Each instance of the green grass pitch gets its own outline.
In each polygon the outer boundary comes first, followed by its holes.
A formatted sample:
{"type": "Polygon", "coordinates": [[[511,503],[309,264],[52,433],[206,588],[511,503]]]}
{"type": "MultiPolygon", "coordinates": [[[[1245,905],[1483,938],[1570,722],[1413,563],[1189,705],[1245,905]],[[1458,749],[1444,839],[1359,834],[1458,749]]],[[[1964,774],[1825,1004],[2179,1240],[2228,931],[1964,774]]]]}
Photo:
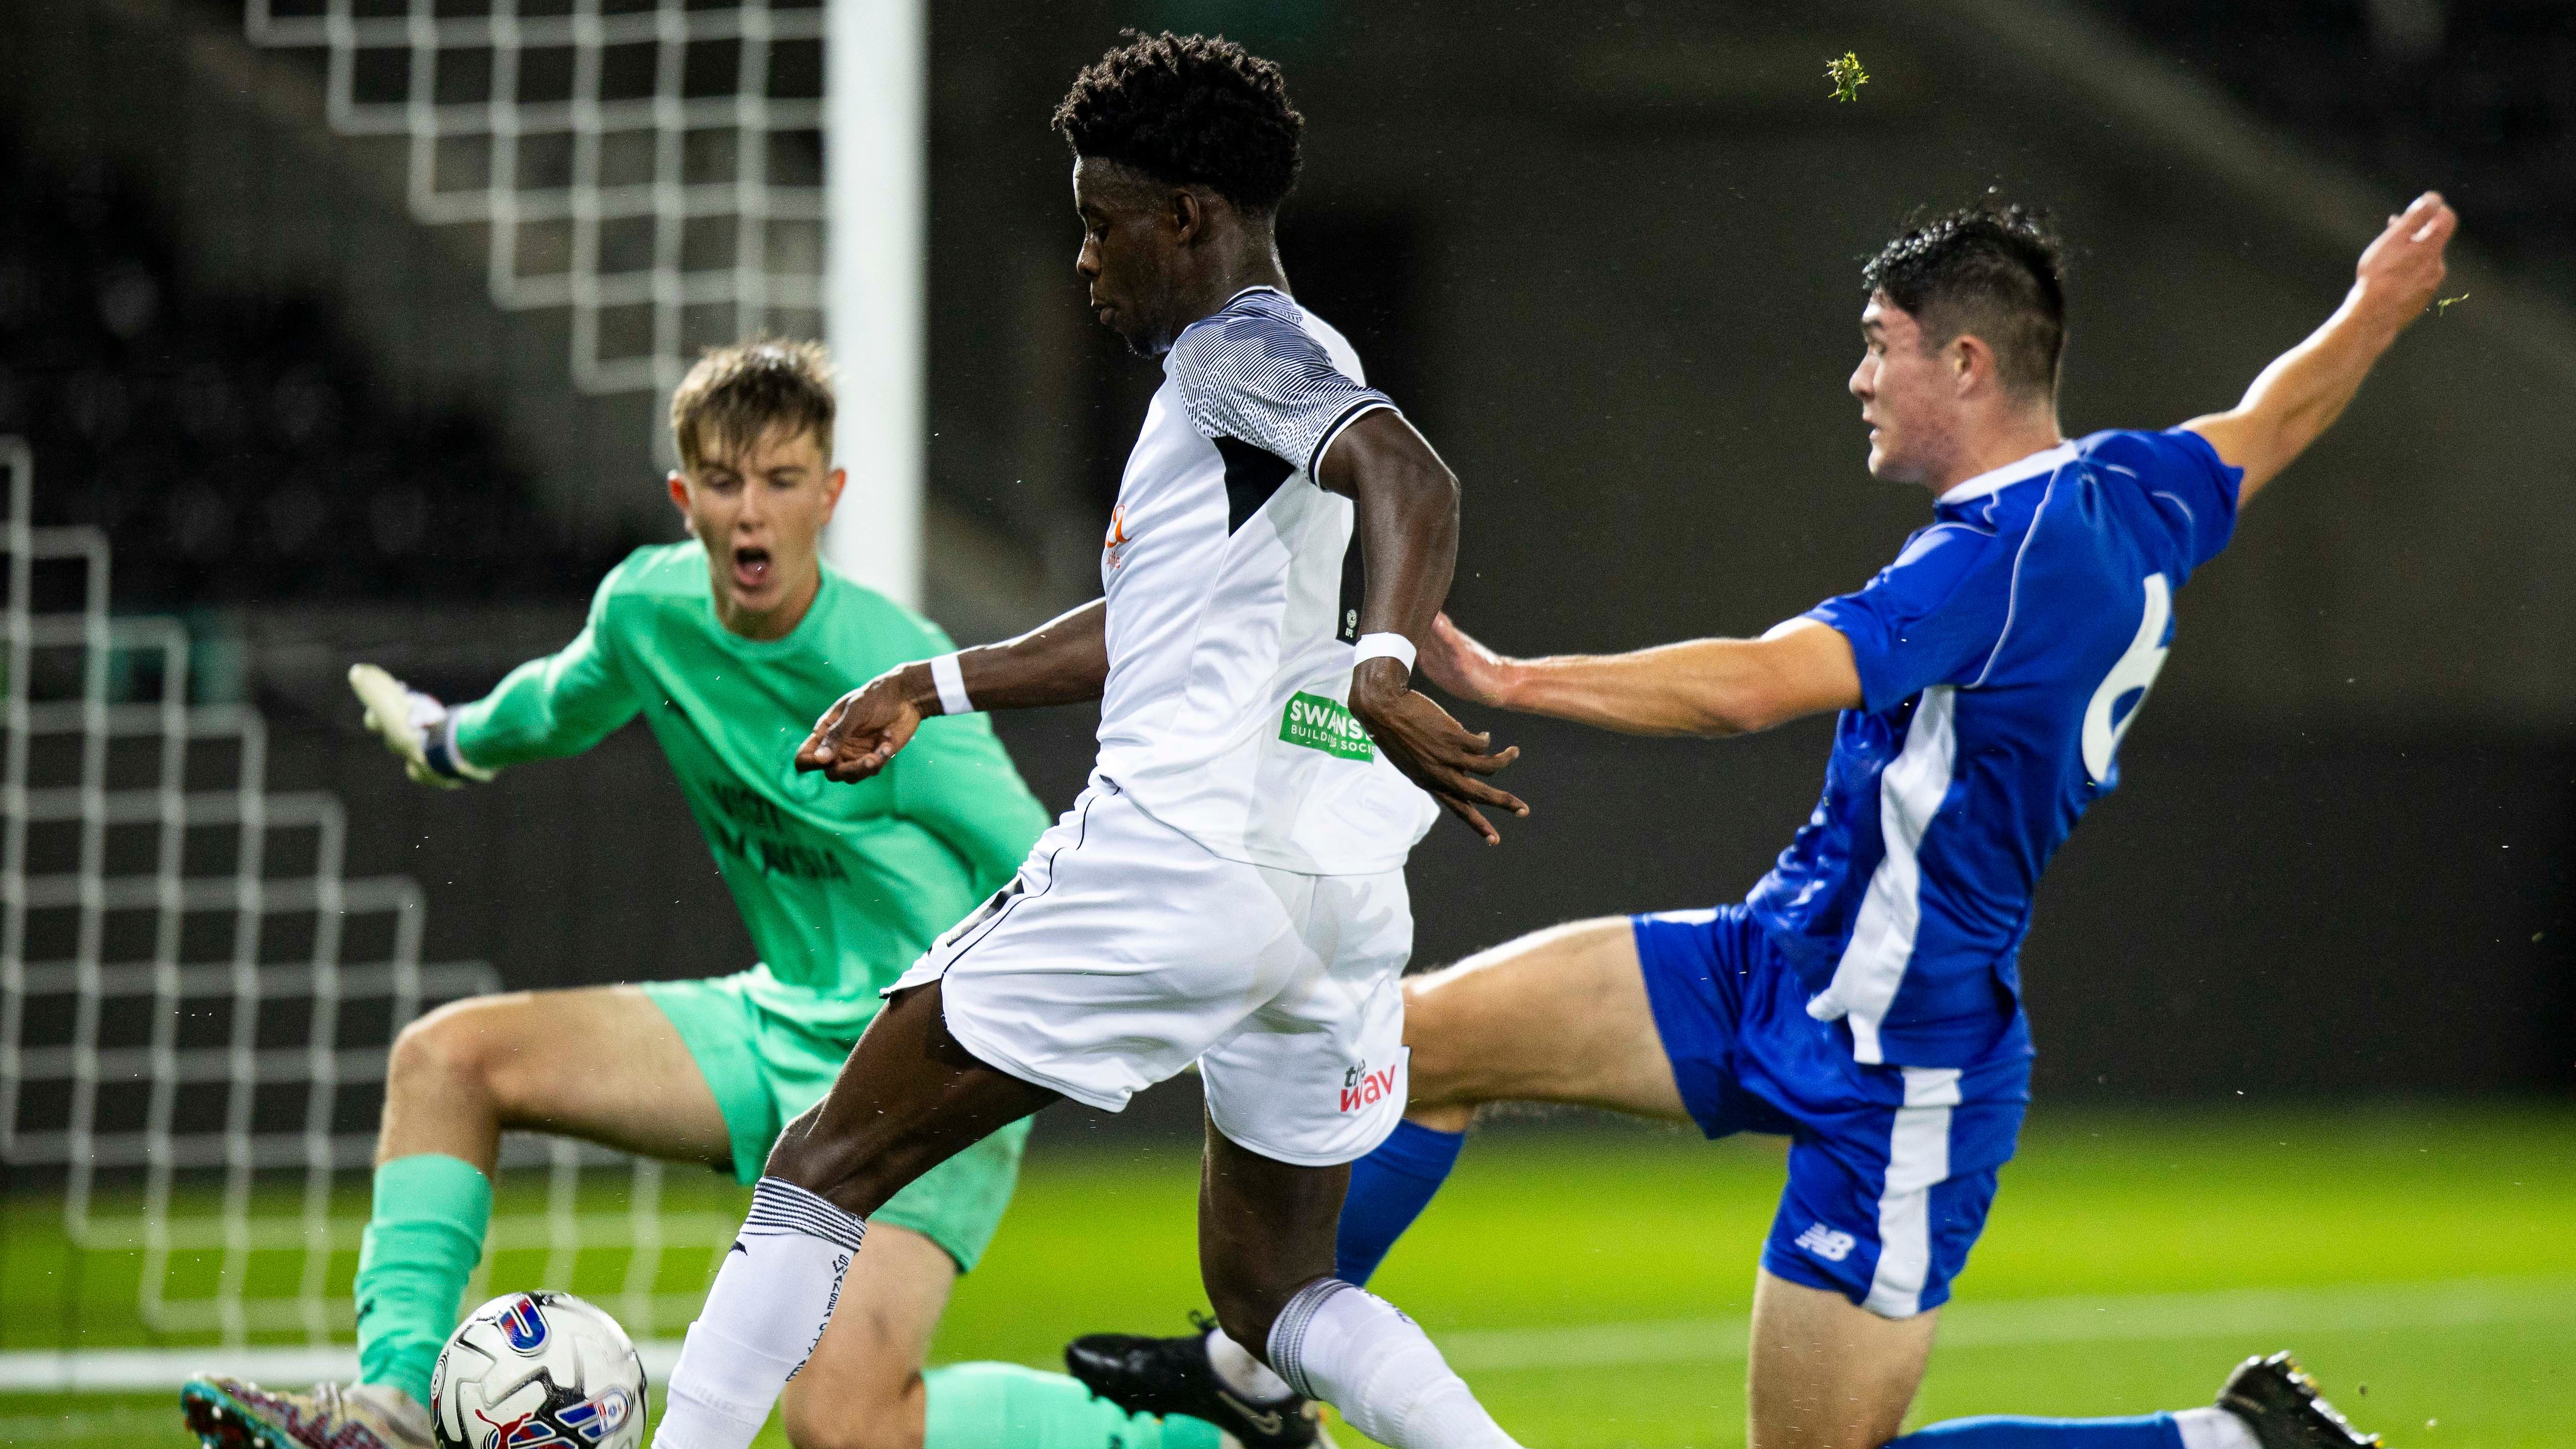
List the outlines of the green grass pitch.
{"type": "MultiPolygon", "coordinates": [[[[2042,1113],[2035,1117],[1944,1326],[1914,1422],[1974,1413],[2117,1414],[2205,1403],[2229,1365],[2247,1353],[2293,1347],[2356,1421],[2405,1449],[2536,1449],[2576,1442],[2576,1109],[2544,1107],[2042,1113]]],[[[1425,1323],[1516,1436],[1549,1449],[1742,1444],[1742,1320],[1781,1168],[1777,1141],[1719,1142],[1578,1118],[1488,1132],[1375,1285],[1425,1323]]],[[[1040,1155],[986,1265],[961,1285],[937,1355],[1053,1364],[1064,1337],[1087,1330],[1175,1331],[1198,1296],[1192,1235],[1193,1151],[1166,1148],[1040,1155]]],[[[46,1205],[19,1200],[7,1218],[0,1343],[58,1345],[68,1323],[92,1346],[133,1343],[130,1266],[70,1262],[46,1242],[46,1205]]],[[[167,1396],[0,1398],[0,1444],[115,1447],[187,1443],[167,1396]]],[[[495,1265],[496,1286],[533,1286],[534,1259],[495,1265]]]]}

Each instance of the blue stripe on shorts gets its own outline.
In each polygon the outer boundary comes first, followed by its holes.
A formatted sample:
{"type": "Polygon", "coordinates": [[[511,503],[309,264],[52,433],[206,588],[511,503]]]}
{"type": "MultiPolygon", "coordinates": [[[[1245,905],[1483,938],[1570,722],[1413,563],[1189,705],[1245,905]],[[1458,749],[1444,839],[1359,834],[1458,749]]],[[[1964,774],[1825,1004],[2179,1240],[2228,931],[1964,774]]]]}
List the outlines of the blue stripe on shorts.
{"type": "Polygon", "coordinates": [[[2029,1061],[2015,1045],[1965,1069],[1858,1064],[1842,1027],[1806,1015],[1807,992],[1788,961],[1740,907],[1634,916],[1633,927],[1649,1002],[1687,1111],[1710,1138],[1746,1131],[1791,1136],[1788,1181],[1761,1260],[1776,1277],[1827,1291],[1889,1318],[1905,1318],[1944,1302],[1988,1216],[2000,1166],[2010,1158],[2028,1096],[2029,1061]]]}

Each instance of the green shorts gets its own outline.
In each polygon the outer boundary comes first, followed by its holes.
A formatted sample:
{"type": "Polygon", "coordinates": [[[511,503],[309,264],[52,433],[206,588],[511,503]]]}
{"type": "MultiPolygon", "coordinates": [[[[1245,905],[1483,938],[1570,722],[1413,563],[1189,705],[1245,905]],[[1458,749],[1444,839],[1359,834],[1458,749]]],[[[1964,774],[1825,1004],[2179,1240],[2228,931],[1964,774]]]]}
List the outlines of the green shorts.
{"type": "MultiPolygon", "coordinates": [[[[856,1038],[821,1030],[775,1008],[781,987],[762,969],[717,978],[643,984],[643,989],[673,1023],[719,1105],[731,1140],[734,1174],[746,1185],[760,1178],[769,1151],[784,1126],[826,1094],[856,1038]]],[[[918,1232],[940,1245],[964,1272],[973,1269],[998,1228],[1015,1185],[1029,1124],[1025,1119],[994,1133],[902,1189],[869,1219],[918,1232]]],[[[815,1014],[846,1019],[849,1003],[834,1001],[815,1014]]]]}

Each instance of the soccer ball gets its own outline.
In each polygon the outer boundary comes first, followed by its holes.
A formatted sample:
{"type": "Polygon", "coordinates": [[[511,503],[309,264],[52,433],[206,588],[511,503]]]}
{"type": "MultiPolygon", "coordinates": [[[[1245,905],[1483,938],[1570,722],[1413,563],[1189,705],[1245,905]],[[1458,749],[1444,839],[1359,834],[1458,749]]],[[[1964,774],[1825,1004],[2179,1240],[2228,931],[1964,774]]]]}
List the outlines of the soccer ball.
{"type": "Polygon", "coordinates": [[[569,1293],[535,1292],[497,1297],[476,1310],[451,1334],[437,1361],[431,1384],[432,1429],[439,1449],[535,1449],[539,1446],[592,1449],[637,1449],[644,1443],[646,1384],[641,1362],[629,1337],[609,1314],[569,1293]]]}

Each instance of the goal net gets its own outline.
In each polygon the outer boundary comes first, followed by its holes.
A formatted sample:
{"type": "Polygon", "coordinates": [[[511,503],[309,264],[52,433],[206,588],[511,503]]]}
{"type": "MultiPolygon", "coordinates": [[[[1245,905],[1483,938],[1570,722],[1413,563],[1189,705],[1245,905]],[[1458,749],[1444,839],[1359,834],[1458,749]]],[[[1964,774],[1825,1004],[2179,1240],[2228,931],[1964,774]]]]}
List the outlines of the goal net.
{"type": "Polygon", "coordinates": [[[585,392],[669,391],[701,347],[768,332],[822,336],[825,212],[822,165],[824,9],[818,0],[247,0],[246,32],[252,43],[324,53],[330,125],[343,135],[396,138],[407,145],[409,207],[420,222],[484,229],[490,299],[502,309],[570,308],[572,378],[585,392]]]}
{"type": "MultiPolygon", "coordinates": [[[[111,614],[107,541],[94,528],[34,526],[31,456],[21,440],[0,439],[7,486],[6,700],[0,777],[0,1158],[8,1167],[13,1253],[31,1253],[29,1227],[53,1233],[77,1283],[140,1283],[125,1302],[103,1303],[96,1288],[64,1290],[60,1347],[168,1342],[334,1344],[353,1324],[349,1294],[390,1041],[422,1009],[499,986],[487,964],[422,962],[424,895],[410,878],[346,874],[347,815],[333,795],[268,789],[269,734],[254,708],[191,703],[189,633],[179,620],[111,614]],[[26,1203],[59,1201],[58,1230],[28,1217],[26,1203]]],[[[671,1210],[659,1166],[559,1141],[505,1140],[491,1248],[508,1286],[561,1286],[598,1298],[640,1338],[687,1321],[737,1212],[711,1191],[699,1211],[671,1210]]],[[[41,1311],[13,1287],[11,1316],[41,1311]]]]}

